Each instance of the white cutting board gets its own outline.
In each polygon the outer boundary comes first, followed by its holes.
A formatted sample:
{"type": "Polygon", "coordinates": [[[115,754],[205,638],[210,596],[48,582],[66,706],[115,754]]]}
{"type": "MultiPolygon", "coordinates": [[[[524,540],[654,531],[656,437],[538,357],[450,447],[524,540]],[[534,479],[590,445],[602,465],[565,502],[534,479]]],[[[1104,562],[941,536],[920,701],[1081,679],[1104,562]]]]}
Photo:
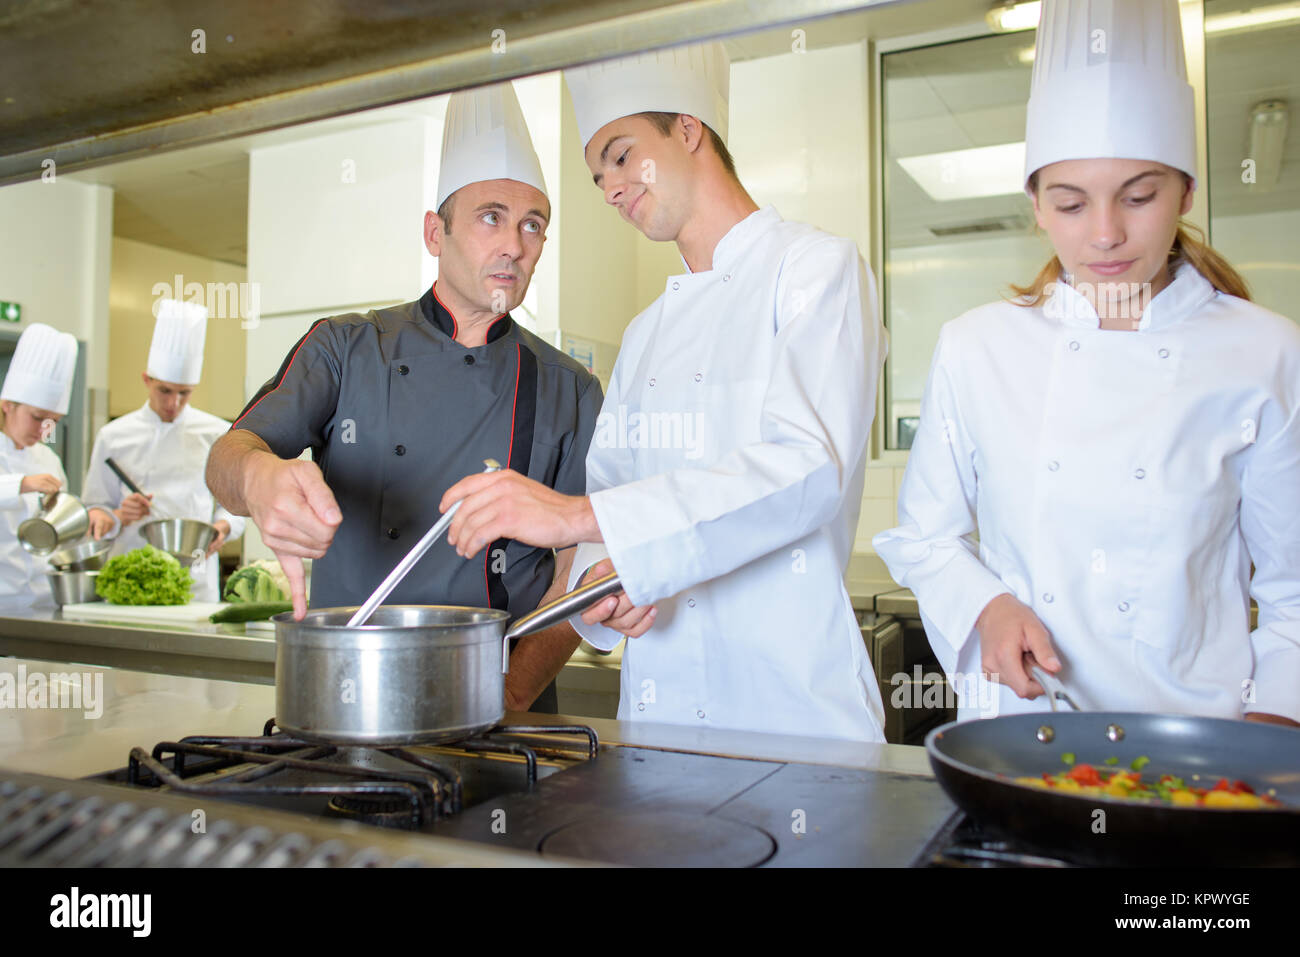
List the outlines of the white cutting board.
{"type": "Polygon", "coordinates": [[[168,622],[176,624],[203,622],[208,622],[209,616],[221,609],[228,607],[228,603],[192,601],[184,605],[157,606],[141,605],[117,605],[106,602],[77,603],[64,605],[61,610],[64,618],[135,622],[168,622]]]}

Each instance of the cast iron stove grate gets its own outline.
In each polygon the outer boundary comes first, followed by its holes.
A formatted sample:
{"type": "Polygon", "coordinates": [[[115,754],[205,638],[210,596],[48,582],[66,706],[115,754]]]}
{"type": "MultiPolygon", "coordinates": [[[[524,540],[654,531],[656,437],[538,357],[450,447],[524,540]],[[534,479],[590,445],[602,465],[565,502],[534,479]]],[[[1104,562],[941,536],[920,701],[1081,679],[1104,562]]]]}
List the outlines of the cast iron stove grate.
{"type": "MultiPolygon", "coordinates": [[[[461,773],[448,763],[415,751],[414,746],[360,747],[309,742],[277,729],[274,717],[266,722],[261,736],[245,737],[196,735],[157,744],[151,752],[139,747],[131,749],[125,782],[133,786],[160,788],[187,794],[236,799],[328,797],[330,814],[382,826],[418,830],[463,810],[464,786],[461,773]]],[[[510,755],[521,761],[524,787],[531,789],[537,782],[538,755],[561,754],[595,759],[599,743],[594,729],[579,725],[513,725],[496,727],[478,736],[439,745],[477,755],[510,755]],[[510,740],[519,737],[557,737],[553,746],[510,740]],[[572,735],[586,739],[582,747],[561,740],[572,735]]]]}

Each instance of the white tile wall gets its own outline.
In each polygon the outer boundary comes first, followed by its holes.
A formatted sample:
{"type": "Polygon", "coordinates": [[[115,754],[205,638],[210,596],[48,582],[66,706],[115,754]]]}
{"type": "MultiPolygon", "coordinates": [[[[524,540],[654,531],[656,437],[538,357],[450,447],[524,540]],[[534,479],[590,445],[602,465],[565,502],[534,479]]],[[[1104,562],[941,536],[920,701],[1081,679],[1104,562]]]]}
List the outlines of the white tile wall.
{"type": "Polygon", "coordinates": [[[875,554],[871,544],[872,537],[879,532],[897,526],[897,490],[904,472],[903,467],[869,466],[866,472],[862,505],[854,548],[855,552],[875,554]]]}

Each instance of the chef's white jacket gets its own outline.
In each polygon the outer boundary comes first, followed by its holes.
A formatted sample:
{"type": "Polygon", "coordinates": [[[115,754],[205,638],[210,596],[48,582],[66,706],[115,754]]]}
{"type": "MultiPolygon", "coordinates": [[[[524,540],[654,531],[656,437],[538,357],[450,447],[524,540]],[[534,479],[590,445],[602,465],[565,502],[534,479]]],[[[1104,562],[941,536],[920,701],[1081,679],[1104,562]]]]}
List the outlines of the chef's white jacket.
{"type": "MultiPolygon", "coordinates": [[[[139,532],[141,525],[158,518],[183,518],[211,522],[222,519],[230,523],[230,541],[243,534],[246,518],[235,516],[217,504],[206,486],[204,474],[210,447],[231,427],[228,421],[187,405],[171,423],[164,422],[147,404],[112,421],[101,429],[94,443],[82,497],[87,507],[117,508],[131,492],[108,467],[105,460],[111,457],[135,484],[153,496],[150,514],[122,529],[110,554],[118,555],[147,544],[139,532]]],[[[219,601],[219,558],[214,552],[192,573],[195,579],[194,594],[199,601],[219,601]]]]}
{"type": "Polygon", "coordinates": [[[1300,720],[1300,326],[1256,305],[1218,292],[1189,265],[1180,265],[1173,282],[1150,301],[1136,331],[1101,331],[1095,310],[1074,289],[1061,283],[1041,309],[996,302],[973,310],[942,327],[899,500],[899,527],[875,536],[874,545],[899,583],[914,590],[931,644],[963,697],[959,717],[1046,710],[1047,698],[1026,701],[982,679],[976,619],[987,603],[1000,593],[1012,593],[1044,621],[1064,666],[1060,677],[1082,709],[1170,712],[1237,718],[1247,711],[1269,712],[1300,720]],[[1258,629],[1249,628],[1249,596],[1259,605],[1258,629]]]}
{"type": "MultiPolygon", "coordinates": [[[[874,283],[852,242],[782,218],[769,206],[739,222],[718,242],[709,271],[671,276],[662,295],[631,323],[624,337],[587,460],[587,489],[605,545],[580,545],[569,585],[608,552],[633,603],[658,607],[651,631],[629,642],[623,653],[619,718],[722,728],[883,741],[880,691],[843,581],[859,514],[876,383],[886,349],[885,333],[876,316],[874,283]]],[[[597,648],[612,649],[622,636],[574,617],[575,628],[597,648]]]]}
{"type": "Polygon", "coordinates": [[[38,492],[19,493],[23,478],[30,475],[49,474],[56,476],[67,490],[66,476],[61,462],[53,450],[41,441],[20,450],[7,434],[0,433],[0,523],[4,524],[0,536],[0,597],[28,597],[53,601],[45,573],[52,570],[45,558],[28,553],[21,545],[16,533],[21,523],[39,513],[43,496],[38,492]]]}

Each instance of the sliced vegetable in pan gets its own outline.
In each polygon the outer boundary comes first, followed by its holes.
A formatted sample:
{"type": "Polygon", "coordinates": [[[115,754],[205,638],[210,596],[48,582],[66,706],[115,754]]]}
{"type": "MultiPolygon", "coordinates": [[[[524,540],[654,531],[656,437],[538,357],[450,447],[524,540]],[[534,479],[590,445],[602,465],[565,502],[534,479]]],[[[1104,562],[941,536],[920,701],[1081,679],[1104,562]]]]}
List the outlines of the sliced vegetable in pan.
{"type": "MultiPolygon", "coordinates": [[[[1133,760],[1130,771],[1100,769],[1088,763],[1075,763],[1070,771],[1055,773],[1045,772],[1039,777],[1019,777],[1014,779],[1018,784],[1070,794],[1116,798],[1138,802],[1166,804],[1173,806],[1195,806],[1215,808],[1282,808],[1283,804],[1270,794],[1257,794],[1251,786],[1242,781],[1222,778],[1211,788],[1192,786],[1179,777],[1166,774],[1155,780],[1142,781],[1140,770],[1150,761],[1144,756],[1133,760]]],[[[1104,763],[1117,764],[1118,758],[1111,758],[1104,763]]],[[[1066,754],[1061,759],[1073,759],[1074,755],[1066,754]]]]}

